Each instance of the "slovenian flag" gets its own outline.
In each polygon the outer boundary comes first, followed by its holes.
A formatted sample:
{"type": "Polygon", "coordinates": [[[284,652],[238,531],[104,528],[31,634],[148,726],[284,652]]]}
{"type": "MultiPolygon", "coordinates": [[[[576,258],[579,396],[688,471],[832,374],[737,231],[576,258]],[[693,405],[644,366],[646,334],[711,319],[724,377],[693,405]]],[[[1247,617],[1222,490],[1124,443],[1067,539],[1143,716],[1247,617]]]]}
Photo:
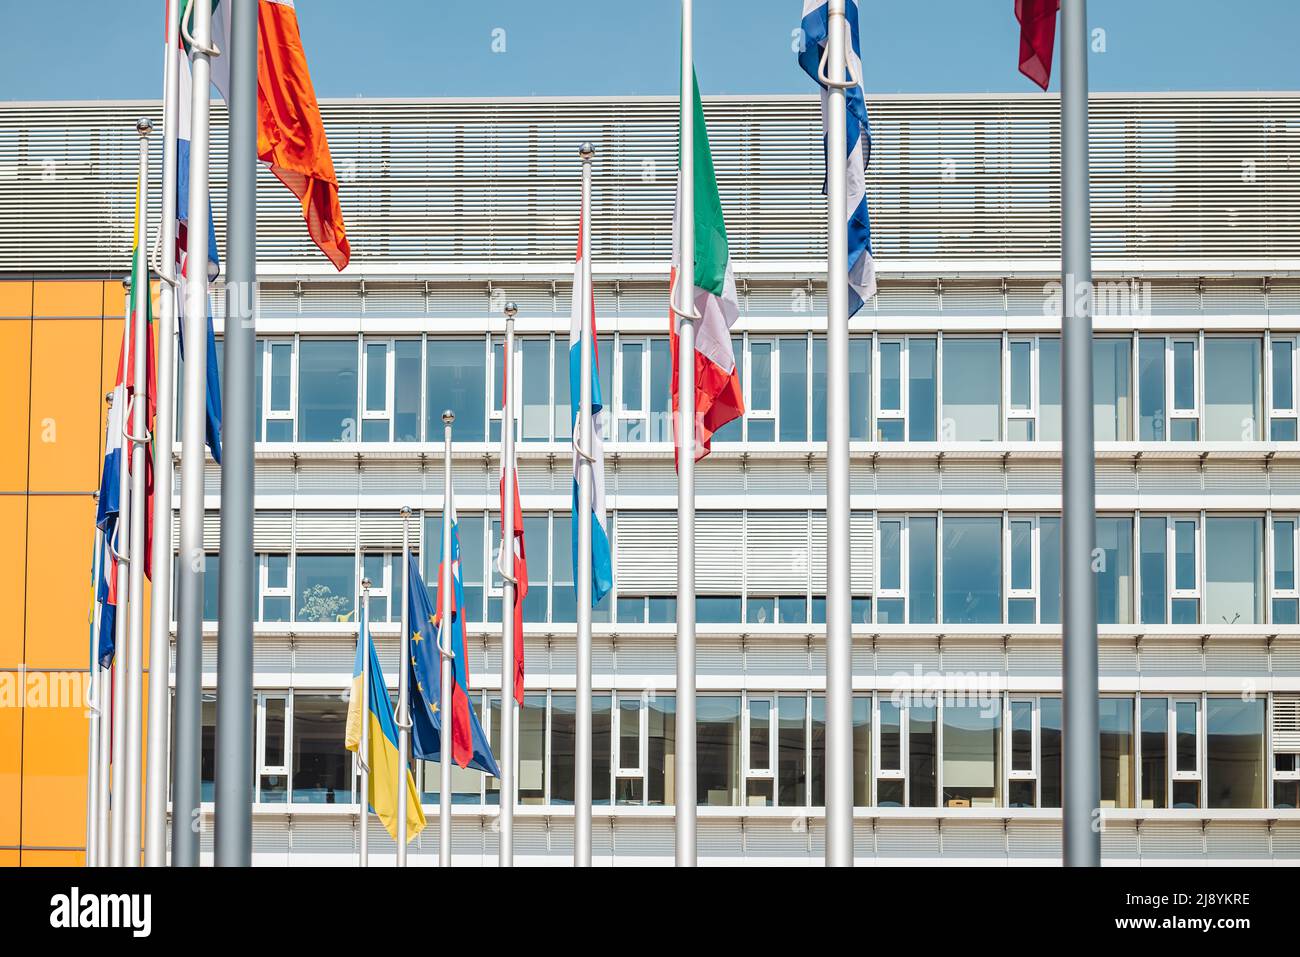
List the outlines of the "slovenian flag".
{"type": "MultiPolygon", "coordinates": [[[[192,95],[192,80],[189,59],[182,55],[178,76],[177,167],[177,242],[175,256],[177,275],[183,277],[187,274],[190,150],[192,95]]],[[[221,428],[222,415],[220,377],[213,322],[211,296],[208,297],[207,311],[205,439],[217,464],[222,463],[221,428]]],[[[219,273],[219,257],[214,223],[209,200],[208,279],[215,279],[219,273]]],[[[182,285],[175,296],[180,355],[183,361],[185,352],[184,333],[184,318],[185,298],[182,285]]]]}
{"type": "MultiPolygon", "coordinates": [[[[739,317],[739,305],[726,232],[698,85],[693,73],[694,251],[692,303],[700,319],[695,322],[695,458],[699,460],[710,453],[712,436],[720,427],[744,414],[744,402],[729,331],[739,317]]],[[[670,345],[672,358],[671,396],[676,450],[680,449],[678,380],[679,372],[678,320],[671,308],[678,301],[676,287],[683,270],[679,260],[680,201],[681,175],[673,228],[673,261],[670,279],[670,345]]]]}
{"type": "Polygon", "coordinates": [[[580,460],[577,450],[581,438],[578,434],[581,393],[581,324],[583,295],[587,296],[590,304],[591,322],[590,336],[592,352],[590,367],[591,379],[590,386],[593,448],[587,451],[592,455],[593,509],[592,536],[592,606],[596,606],[612,588],[612,563],[605,505],[605,483],[603,436],[607,414],[601,396],[594,296],[594,290],[588,286],[584,292],[585,277],[590,275],[590,264],[583,261],[582,230],[587,226],[580,222],[571,311],[569,366],[570,396],[574,445],[572,503],[572,558],[575,575],[578,567],[579,467],[580,460]]]}
{"type": "MultiPolygon", "coordinates": [[[[846,177],[846,217],[848,233],[848,316],[852,317],[876,292],[875,268],[871,250],[870,224],[865,187],[865,170],[870,158],[871,139],[862,81],[859,21],[857,0],[846,0],[845,14],[849,28],[849,41],[845,47],[847,79],[853,84],[845,89],[847,162],[846,177]]],[[[822,88],[823,130],[827,130],[829,91],[820,81],[821,65],[826,53],[828,30],[828,0],[804,0],[802,27],[803,40],[798,55],[798,63],[822,88]]],[[[829,140],[824,139],[824,153],[829,140]]],[[[827,155],[827,164],[834,160],[827,155]]]]}
{"type": "MultiPolygon", "coordinates": [[[[408,616],[410,628],[410,670],[412,738],[415,756],[423,760],[439,761],[441,753],[442,716],[439,712],[441,677],[439,648],[440,618],[422,578],[416,556],[412,552],[408,557],[408,616]]],[[[469,697],[469,681],[463,616],[464,598],[460,567],[460,554],[453,502],[448,502],[452,520],[452,550],[453,608],[448,630],[448,644],[454,656],[452,664],[452,759],[462,768],[468,767],[500,777],[499,769],[469,697]]]]}
{"type": "MultiPolygon", "coordinates": [[[[340,272],[349,263],[350,250],[338,196],[338,183],[307,64],[293,0],[258,0],[259,41],[258,48],[258,158],[299,200],[310,238],[340,272]]],[[[220,50],[229,50],[231,0],[213,0],[213,43],[220,50]]],[[[229,56],[212,58],[212,81],[224,99],[229,102],[229,56]]]]}
{"type": "MultiPolygon", "coordinates": [[[[369,770],[367,799],[370,807],[379,818],[392,838],[397,841],[399,752],[397,725],[375,645],[368,637],[367,609],[363,603],[359,613],[360,622],[346,727],[345,748],[350,751],[360,752],[363,720],[368,722],[368,753],[362,756],[369,770]],[[368,685],[368,700],[363,701],[365,694],[363,683],[368,685]],[[367,664],[370,671],[363,679],[363,669],[367,664]]],[[[412,771],[408,768],[406,772],[407,824],[407,842],[416,837],[427,824],[412,771]]]]}

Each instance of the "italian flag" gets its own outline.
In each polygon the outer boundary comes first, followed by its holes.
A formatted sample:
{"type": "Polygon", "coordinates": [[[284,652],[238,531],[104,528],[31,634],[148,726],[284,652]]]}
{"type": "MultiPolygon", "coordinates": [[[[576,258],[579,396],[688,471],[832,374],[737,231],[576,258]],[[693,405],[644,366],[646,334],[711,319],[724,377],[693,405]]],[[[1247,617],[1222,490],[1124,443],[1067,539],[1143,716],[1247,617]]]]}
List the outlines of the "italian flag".
{"type": "MultiPolygon", "coordinates": [[[[694,229],[693,302],[698,315],[695,339],[695,436],[697,461],[709,454],[712,435],[721,427],[744,413],[744,401],[729,332],[740,314],[737,293],[697,79],[693,75],[694,224],[683,224],[680,219],[681,178],[679,169],[679,198],[674,218],[674,257],[670,281],[670,298],[683,269],[679,259],[678,231],[686,225],[694,229]]],[[[669,326],[672,357],[672,404],[675,435],[678,428],[678,318],[671,310],[669,326]]]]}

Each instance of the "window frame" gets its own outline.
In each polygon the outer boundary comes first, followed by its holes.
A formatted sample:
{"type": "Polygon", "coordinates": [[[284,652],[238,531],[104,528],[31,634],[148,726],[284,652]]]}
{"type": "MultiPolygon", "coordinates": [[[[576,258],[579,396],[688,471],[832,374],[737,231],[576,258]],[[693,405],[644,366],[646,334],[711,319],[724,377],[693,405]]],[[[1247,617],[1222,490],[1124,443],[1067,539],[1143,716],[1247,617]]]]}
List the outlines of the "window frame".
{"type": "Polygon", "coordinates": [[[387,437],[376,441],[392,442],[395,412],[395,392],[396,352],[394,339],[388,337],[363,335],[359,337],[360,349],[360,365],[358,406],[360,410],[361,427],[358,436],[358,442],[365,442],[365,423],[369,421],[387,421],[387,437]],[[382,345],[385,351],[384,386],[384,408],[375,410],[366,408],[370,382],[370,366],[368,353],[371,347],[382,345]]]}
{"type": "Polygon", "coordinates": [[[293,803],[293,784],[291,772],[293,765],[293,689],[283,690],[258,690],[256,697],[256,723],[255,727],[256,767],[254,776],[255,794],[255,803],[261,803],[262,776],[283,775],[285,780],[286,803],[293,803]],[[285,739],[282,765],[266,765],[266,703],[272,699],[283,700],[285,709],[285,739]]]}
{"type": "Polygon", "coordinates": [[[744,437],[745,442],[750,441],[748,427],[750,420],[771,421],[773,433],[772,442],[779,441],[778,409],[779,405],[779,337],[775,335],[763,335],[755,337],[750,333],[746,333],[744,342],[746,369],[743,378],[743,391],[746,408],[745,412],[746,426],[744,437]],[[764,343],[769,349],[769,369],[767,385],[770,403],[767,408],[758,408],[752,396],[755,379],[753,368],[753,344],[756,342],[764,343]]]}
{"type": "Polygon", "coordinates": [[[1040,441],[1038,424],[1040,401],[1039,368],[1040,361],[1039,336],[1010,335],[1003,333],[1003,369],[1005,369],[1003,395],[1004,424],[1002,437],[1004,441],[1019,441],[1035,442],[1040,441]],[[1028,345],[1030,352],[1029,372],[1030,380],[1030,400],[1028,409],[1016,409],[1013,404],[1012,351],[1017,345],[1028,345]],[[1029,423],[1029,436],[1028,440],[1010,439],[1012,421],[1024,421],[1029,423]]]}
{"type": "MultiPolygon", "coordinates": [[[[268,337],[264,339],[262,388],[263,392],[262,410],[263,422],[258,424],[264,441],[268,440],[270,422],[287,421],[290,425],[290,442],[297,442],[298,350],[298,335],[286,337],[268,337]],[[277,347],[287,348],[289,357],[289,396],[288,409],[276,409],[272,407],[274,355],[277,347]]],[[[276,439],[276,444],[282,444],[276,439]]]]}
{"type": "Polygon", "coordinates": [[[284,598],[288,603],[288,609],[284,624],[294,622],[294,605],[293,598],[295,586],[295,557],[291,549],[287,551],[257,552],[259,589],[258,600],[258,621],[265,621],[265,599],[270,598],[284,598]],[[286,585],[273,587],[269,585],[269,559],[274,556],[284,556],[286,560],[286,585]]]}

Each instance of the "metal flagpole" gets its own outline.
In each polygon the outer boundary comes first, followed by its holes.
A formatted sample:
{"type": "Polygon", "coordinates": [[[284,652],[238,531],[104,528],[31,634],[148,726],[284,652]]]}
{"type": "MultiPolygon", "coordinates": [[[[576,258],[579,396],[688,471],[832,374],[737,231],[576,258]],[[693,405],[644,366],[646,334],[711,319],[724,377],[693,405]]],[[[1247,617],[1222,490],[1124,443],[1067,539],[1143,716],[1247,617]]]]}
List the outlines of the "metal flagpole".
{"type": "Polygon", "coordinates": [[[827,42],[829,87],[827,125],[827,232],[828,322],[827,345],[827,517],[826,748],[826,819],[825,864],[838,867],[853,866],[852,634],[851,629],[848,356],[848,322],[846,192],[846,94],[842,84],[846,68],[846,40],[849,35],[844,0],[829,0],[827,42]]]}
{"type": "Polygon", "coordinates": [[[163,140],[161,221],[154,269],[161,279],[157,340],[157,400],[154,439],[154,481],[151,601],[144,841],[146,867],[163,867],[167,862],[166,834],[168,767],[170,636],[172,573],[172,504],[175,391],[176,257],[178,152],[177,129],[179,109],[179,25],[174,2],[168,1],[164,57],[163,140]]]}
{"type": "Polygon", "coordinates": [[[510,302],[505,305],[505,332],[503,362],[502,478],[501,545],[497,564],[502,580],[502,632],[500,769],[499,866],[513,867],[513,818],[515,799],[515,642],[521,639],[514,632],[514,610],[517,583],[514,574],[515,534],[514,486],[515,482],[514,443],[515,415],[514,378],[511,374],[514,352],[514,319],[517,313],[516,303],[510,302]]]}
{"type": "MultiPolygon", "coordinates": [[[[202,746],[202,643],[204,544],[203,539],[205,460],[206,372],[205,356],[209,225],[209,111],[211,70],[210,57],[219,53],[211,44],[211,4],[190,0],[187,8],[193,29],[182,28],[191,49],[192,79],[191,135],[187,229],[187,272],[185,286],[184,335],[191,348],[190,361],[185,363],[183,388],[180,535],[177,617],[178,626],[175,688],[175,765],[173,775],[172,866],[197,866],[199,862],[199,835],[201,826],[200,761],[202,746]]],[[[244,699],[242,706],[247,710],[251,703],[244,699]]]]}
{"type": "Polygon", "coordinates": [[[579,498],[577,519],[579,540],[576,574],[577,636],[576,658],[575,829],[574,865],[585,867],[591,865],[592,766],[591,656],[592,594],[592,535],[594,480],[591,455],[594,444],[592,408],[592,285],[590,256],[591,216],[591,164],[595,147],[586,141],[580,146],[581,170],[581,247],[580,366],[579,413],[577,423],[579,498]]]}
{"type": "MultiPolygon", "coordinates": [[[[125,866],[126,857],[125,846],[126,809],[125,786],[126,751],[128,740],[126,733],[126,672],[125,655],[129,608],[130,514],[131,510],[129,469],[130,457],[129,447],[122,447],[119,458],[119,509],[113,544],[117,557],[115,590],[117,598],[115,618],[115,642],[112,669],[111,866],[118,867],[125,866]]],[[[125,375],[131,337],[131,280],[122,280],[128,303],[123,330],[123,341],[120,362],[125,375]]],[[[123,440],[128,430],[126,420],[129,405],[118,417],[123,440]]]]}
{"type": "Polygon", "coordinates": [[[444,491],[442,513],[442,559],[440,566],[439,644],[440,664],[439,724],[440,730],[439,753],[440,784],[439,789],[439,866],[450,867],[452,860],[451,782],[452,754],[452,660],[451,641],[453,598],[451,510],[453,506],[452,467],[452,425],[456,416],[450,409],[441,414],[444,425],[444,491]]]}
{"type": "Polygon", "coordinates": [[[372,581],[368,577],[362,579],[362,604],[358,640],[361,644],[362,675],[360,707],[361,725],[358,758],[360,773],[359,803],[360,807],[359,852],[359,867],[368,867],[369,788],[370,760],[369,736],[370,714],[370,642],[368,621],[369,613],[369,600],[372,581]]]}
{"type": "MultiPolygon", "coordinates": [[[[253,551],[255,338],[254,319],[257,139],[258,3],[236,2],[231,10],[229,118],[226,313],[224,332],[224,365],[220,552],[222,559],[219,594],[218,686],[215,775],[215,861],[218,866],[250,867],[252,861],[253,719],[248,703],[253,699],[253,639],[255,555],[253,551]]],[[[188,337],[196,365],[203,361],[205,339],[188,337]]]]}
{"type": "Polygon", "coordinates": [[[148,138],[152,130],[152,122],[142,117],[137,123],[139,142],[140,224],[135,253],[135,276],[139,286],[133,289],[133,344],[134,386],[128,407],[131,412],[128,440],[130,444],[131,472],[130,574],[129,633],[127,649],[125,732],[127,740],[125,774],[125,866],[140,867],[143,757],[143,657],[144,603],[143,598],[147,520],[146,453],[151,437],[148,431],[148,343],[150,332],[147,321],[147,312],[151,293],[146,238],[148,183],[148,138]]]}
{"type": "Polygon", "coordinates": [[[1100,757],[1098,722],[1098,642],[1092,557],[1095,544],[1095,467],[1092,380],[1092,327],[1090,297],[1091,283],[1087,93],[1088,30],[1085,0],[1065,0],[1061,5],[1062,37],[1061,108],[1062,199],[1062,353],[1063,435],[1062,454],[1063,532],[1062,540],[1064,793],[1063,798],[1063,863],[1067,866],[1100,866],[1100,828],[1093,818],[1100,810],[1100,757]]]}
{"type": "Polygon", "coordinates": [[[408,814],[407,769],[409,764],[411,723],[409,705],[409,673],[411,666],[411,623],[409,619],[410,598],[409,561],[410,550],[409,535],[409,524],[412,512],[409,506],[403,506],[400,511],[403,525],[402,597],[400,651],[397,714],[398,736],[397,797],[397,843],[396,862],[398,867],[405,867],[407,855],[407,826],[408,814]]]}
{"type": "Polygon", "coordinates": [[[699,316],[694,307],[695,220],[694,215],[694,147],[693,0],[682,0],[681,74],[680,79],[680,162],[678,193],[678,268],[673,308],[678,320],[678,420],[677,424],[678,512],[678,550],[675,754],[676,781],[674,798],[676,808],[675,865],[690,868],[697,864],[696,818],[696,645],[695,623],[694,474],[696,445],[695,356],[695,323],[699,316]]]}
{"type": "MultiPolygon", "coordinates": [[[[98,777],[98,766],[102,756],[99,746],[99,728],[102,718],[100,691],[98,681],[98,639],[101,616],[101,607],[98,597],[99,580],[102,574],[103,533],[97,526],[94,537],[94,553],[92,559],[92,604],[87,681],[88,713],[87,811],[85,848],[86,867],[98,866],[98,843],[96,831],[98,824],[99,794],[97,787],[98,777]]],[[[100,493],[96,492],[91,495],[97,504],[100,493]]]]}

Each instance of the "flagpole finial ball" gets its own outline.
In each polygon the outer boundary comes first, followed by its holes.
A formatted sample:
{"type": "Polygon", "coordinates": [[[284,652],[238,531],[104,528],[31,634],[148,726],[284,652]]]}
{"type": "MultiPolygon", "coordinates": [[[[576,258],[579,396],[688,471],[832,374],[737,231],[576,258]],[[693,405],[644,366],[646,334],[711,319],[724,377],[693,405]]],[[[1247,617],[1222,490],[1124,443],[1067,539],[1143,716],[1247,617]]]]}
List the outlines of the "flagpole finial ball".
{"type": "Polygon", "coordinates": [[[455,413],[449,409],[443,412],[441,418],[445,426],[451,426],[455,419],[455,413]]]}
{"type": "Polygon", "coordinates": [[[410,517],[412,513],[412,509],[408,506],[403,506],[399,511],[399,513],[404,520],[410,517]]]}
{"type": "Polygon", "coordinates": [[[136,125],[137,133],[142,137],[146,137],[152,132],[153,126],[151,120],[147,118],[139,118],[136,125]]]}
{"type": "Polygon", "coordinates": [[[361,583],[362,591],[369,592],[372,587],[372,582],[370,578],[367,577],[362,579],[361,583]]]}
{"type": "Polygon", "coordinates": [[[595,151],[594,145],[589,141],[584,141],[579,148],[579,155],[583,161],[590,161],[594,155],[595,151]]]}
{"type": "Polygon", "coordinates": [[[517,314],[518,310],[516,303],[512,301],[511,302],[507,302],[504,308],[504,313],[508,318],[512,318],[517,314]]]}
{"type": "Polygon", "coordinates": [[[114,401],[114,393],[111,391],[105,393],[105,401],[107,405],[111,407],[114,401]]]}
{"type": "Polygon", "coordinates": [[[122,278],[122,286],[125,291],[129,292],[131,288],[131,278],[129,276],[122,278]]]}

